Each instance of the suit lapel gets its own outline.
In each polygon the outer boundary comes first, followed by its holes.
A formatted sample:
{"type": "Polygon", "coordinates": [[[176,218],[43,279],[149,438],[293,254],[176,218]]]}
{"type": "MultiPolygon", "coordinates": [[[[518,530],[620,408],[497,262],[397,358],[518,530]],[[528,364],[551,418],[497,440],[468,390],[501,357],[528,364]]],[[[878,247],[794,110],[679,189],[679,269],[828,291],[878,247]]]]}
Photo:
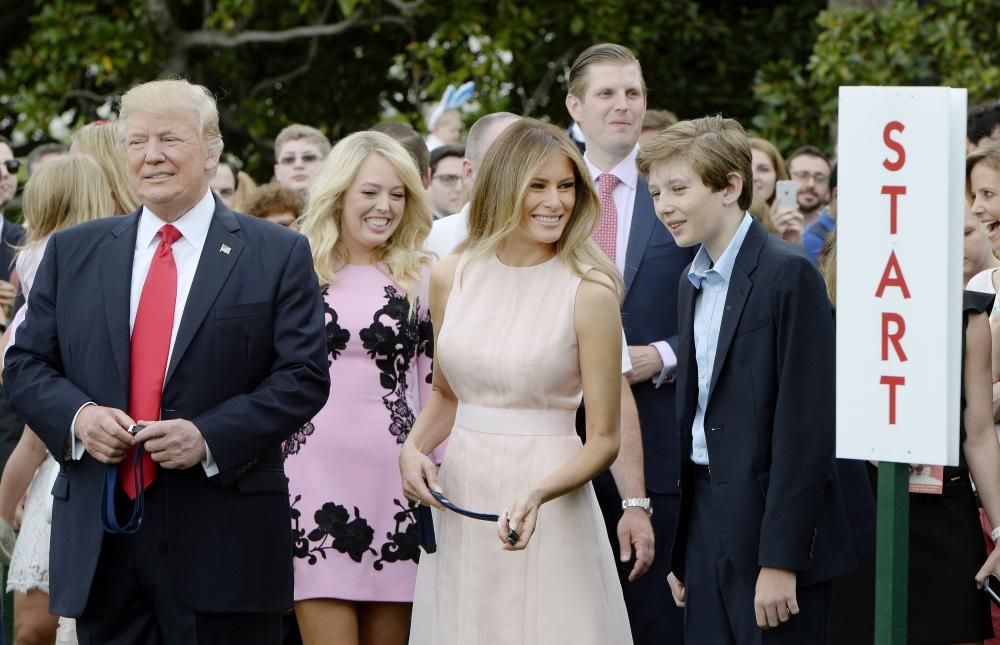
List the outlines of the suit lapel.
{"type": "Polygon", "coordinates": [[[647,183],[643,178],[639,177],[636,188],[632,219],[627,246],[623,278],[624,284],[624,291],[623,302],[628,294],[644,255],[647,246],[652,236],[653,226],[659,224],[655,214],[647,183]]]}
{"type": "Polygon", "coordinates": [[[753,285],[750,276],[756,268],[759,254],[768,233],[756,222],[752,222],[737,256],[729,284],[718,340],[715,360],[709,392],[710,399],[732,343],[739,322],[753,285]]]}
{"type": "Polygon", "coordinates": [[[131,281],[140,208],[132,214],[122,217],[119,225],[113,228],[111,241],[102,248],[100,267],[108,331],[115,362],[122,382],[128,388],[130,376],[130,311],[131,281]]]}
{"type": "Polygon", "coordinates": [[[218,202],[204,244],[192,284],[182,315],[164,383],[165,387],[216,299],[237,261],[244,247],[243,239],[233,234],[241,228],[234,215],[218,202]]]}
{"type": "Polygon", "coordinates": [[[695,417],[691,405],[697,395],[696,386],[694,396],[689,396],[688,392],[697,381],[693,376],[697,370],[693,340],[695,288],[687,278],[687,269],[685,269],[679,288],[678,305],[679,328],[678,335],[678,375],[684,374],[681,384],[685,389],[677,399],[682,402],[682,413],[680,417],[684,427],[690,429],[690,421],[695,417]]]}

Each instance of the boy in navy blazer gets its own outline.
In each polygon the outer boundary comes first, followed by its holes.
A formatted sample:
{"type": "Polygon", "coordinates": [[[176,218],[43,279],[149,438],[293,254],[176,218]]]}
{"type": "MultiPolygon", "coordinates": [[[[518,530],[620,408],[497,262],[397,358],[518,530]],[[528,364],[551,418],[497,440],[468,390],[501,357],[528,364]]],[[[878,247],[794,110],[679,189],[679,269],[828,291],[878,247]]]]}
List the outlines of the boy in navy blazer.
{"type": "Polygon", "coordinates": [[[826,643],[830,580],[857,563],[834,463],[834,328],[822,279],[802,249],[770,235],[746,213],[752,198],[751,152],[746,133],[736,121],[717,116],[676,123],[643,147],[638,158],[640,171],[646,174],[658,217],[681,247],[702,245],[680,283],[677,404],[681,462],[681,504],[671,562],[670,586],[676,602],[685,607],[686,644],[826,643]]]}

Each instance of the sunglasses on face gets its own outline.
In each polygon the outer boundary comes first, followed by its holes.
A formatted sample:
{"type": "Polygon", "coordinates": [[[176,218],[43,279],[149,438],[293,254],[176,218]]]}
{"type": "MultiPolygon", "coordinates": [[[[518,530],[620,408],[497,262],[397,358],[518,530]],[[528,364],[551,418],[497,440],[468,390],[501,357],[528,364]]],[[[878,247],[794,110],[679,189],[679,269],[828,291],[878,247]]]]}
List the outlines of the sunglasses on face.
{"type": "Polygon", "coordinates": [[[9,174],[13,175],[18,173],[21,164],[19,160],[15,159],[4,160],[3,164],[9,174]]]}
{"type": "Polygon", "coordinates": [[[317,162],[320,160],[319,155],[314,153],[304,153],[298,156],[293,154],[282,156],[279,160],[278,164],[285,166],[290,166],[295,164],[297,159],[300,159],[303,164],[309,164],[317,162]]]}

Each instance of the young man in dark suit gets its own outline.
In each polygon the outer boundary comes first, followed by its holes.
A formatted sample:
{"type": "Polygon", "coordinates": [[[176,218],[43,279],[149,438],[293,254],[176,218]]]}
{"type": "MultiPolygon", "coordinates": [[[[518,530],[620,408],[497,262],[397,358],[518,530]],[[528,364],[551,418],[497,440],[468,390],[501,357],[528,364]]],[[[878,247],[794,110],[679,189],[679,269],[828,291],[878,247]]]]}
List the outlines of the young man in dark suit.
{"type": "Polygon", "coordinates": [[[678,604],[685,606],[686,644],[697,644],[826,643],[830,580],[857,564],[834,462],[834,325],[822,279],[803,250],[770,235],[745,212],[752,199],[751,153],[746,133],[736,121],[716,116],[674,124],[645,146],[638,157],[639,169],[647,173],[657,215],[681,247],[701,246],[680,285],[677,399],[681,462],[681,504],[672,557],[671,589],[678,604]]]}
{"type": "Polygon", "coordinates": [[[632,369],[625,375],[632,391],[623,390],[623,411],[630,409],[632,394],[638,411],[638,428],[632,415],[622,415],[621,451],[611,470],[593,481],[614,551],[627,563],[620,572],[635,645],[680,645],[683,641],[683,617],[672,605],[664,580],[669,570],[670,542],[678,507],[678,456],[673,374],[676,363],[678,278],[693,256],[692,249],[680,248],[657,221],[644,177],[637,170],[638,141],[646,109],[646,90],[639,61],[629,49],[611,42],[589,46],[573,61],[568,80],[566,108],[586,137],[585,162],[598,189],[603,212],[593,238],[621,272],[625,289],[621,311],[632,369]]]}
{"type": "Polygon", "coordinates": [[[5,380],[13,406],[61,464],[53,489],[50,602],[51,613],[77,618],[77,634],[82,645],[276,645],[281,642],[281,617],[292,604],[291,540],[287,483],[280,445],[323,406],[330,391],[322,303],[307,240],[296,232],[228,210],[208,188],[223,146],[216,105],[207,89],[179,79],[139,84],[123,96],[119,125],[130,178],[142,205],[130,216],[100,219],[52,235],[27,302],[28,314],[6,356],[5,380]],[[116,532],[114,507],[102,518],[106,500],[122,509],[145,508],[135,532],[116,532]]]}

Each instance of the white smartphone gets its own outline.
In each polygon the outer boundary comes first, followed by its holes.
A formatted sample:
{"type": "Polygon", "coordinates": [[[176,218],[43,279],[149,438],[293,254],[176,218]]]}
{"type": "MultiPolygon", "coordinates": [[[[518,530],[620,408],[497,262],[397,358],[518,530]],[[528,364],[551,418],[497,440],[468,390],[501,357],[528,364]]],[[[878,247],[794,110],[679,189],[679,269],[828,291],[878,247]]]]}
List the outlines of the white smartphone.
{"type": "Polygon", "coordinates": [[[776,182],[775,191],[775,197],[779,210],[789,209],[793,209],[797,207],[797,183],[793,180],[780,180],[776,182]]]}

